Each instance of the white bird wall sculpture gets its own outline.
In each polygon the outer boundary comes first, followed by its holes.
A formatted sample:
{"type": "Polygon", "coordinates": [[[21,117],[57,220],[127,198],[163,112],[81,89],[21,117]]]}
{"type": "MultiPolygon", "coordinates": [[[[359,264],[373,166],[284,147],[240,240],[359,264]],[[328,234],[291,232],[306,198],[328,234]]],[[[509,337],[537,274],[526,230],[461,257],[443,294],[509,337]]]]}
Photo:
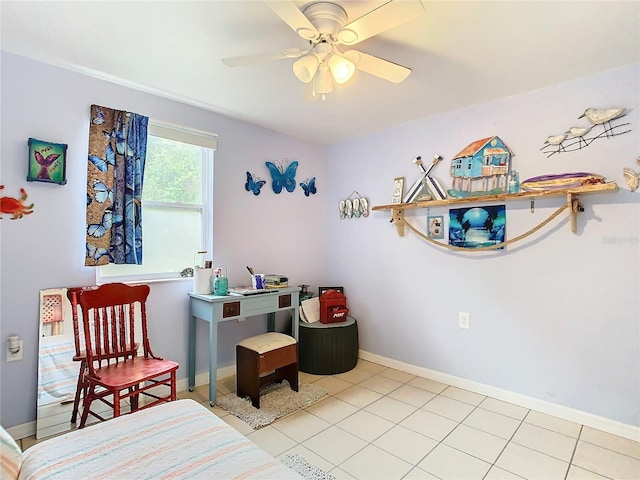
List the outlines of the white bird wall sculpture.
{"type": "Polygon", "coordinates": [[[615,108],[603,109],[587,108],[582,115],[577,118],[579,119],[585,117],[594,125],[604,124],[605,123],[620,117],[624,115],[626,111],[626,108],[615,108]]]}
{"type": "Polygon", "coordinates": [[[569,134],[574,138],[578,138],[578,143],[580,143],[584,142],[586,147],[587,143],[583,137],[588,133],[590,132],[593,127],[591,125],[587,127],[572,127],[566,132],[569,134]]]}
{"type": "Polygon", "coordinates": [[[563,133],[563,134],[554,135],[550,136],[546,139],[545,144],[554,145],[560,145],[567,137],[567,133],[563,133]]]}
{"type": "Polygon", "coordinates": [[[590,125],[584,126],[572,126],[562,134],[548,136],[540,150],[549,157],[557,153],[575,151],[586,147],[599,138],[609,138],[631,132],[630,128],[623,131],[622,128],[629,125],[629,122],[615,125],[612,125],[611,122],[626,115],[627,109],[623,107],[621,108],[605,108],[601,109],[593,108],[587,108],[578,118],[585,118],[589,121],[590,125]],[[588,138],[585,137],[598,125],[602,125],[602,132],[588,138]]]}

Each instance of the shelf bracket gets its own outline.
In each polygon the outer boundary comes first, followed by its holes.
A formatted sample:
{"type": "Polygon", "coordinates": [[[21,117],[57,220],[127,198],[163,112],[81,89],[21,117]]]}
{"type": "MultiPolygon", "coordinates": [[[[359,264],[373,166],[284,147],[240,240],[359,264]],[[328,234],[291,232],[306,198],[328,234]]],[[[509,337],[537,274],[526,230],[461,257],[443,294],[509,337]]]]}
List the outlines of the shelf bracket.
{"type": "Polygon", "coordinates": [[[404,218],[404,214],[402,209],[392,209],[392,218],[391,220],[395,225],[397,232],[400,237],[404,237],[405,231],[404,218]]]}
{"type": "Polygon", "coordinates": [[[578,195],[574,193],[567,193],[567,201],[569,210],[571,231],[574,235],[577,231],[577,214],[583,212],[584,212],[584,208],[580,202],[579,203],[578,195]]]}

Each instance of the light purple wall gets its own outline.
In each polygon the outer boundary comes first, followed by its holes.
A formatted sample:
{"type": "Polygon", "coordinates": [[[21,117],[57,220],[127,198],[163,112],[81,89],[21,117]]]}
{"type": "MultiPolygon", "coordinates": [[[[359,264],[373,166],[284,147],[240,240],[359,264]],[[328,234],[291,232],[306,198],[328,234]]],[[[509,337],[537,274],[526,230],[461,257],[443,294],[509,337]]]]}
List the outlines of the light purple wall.
{"type": "MultiPolygon", "coordinates": [[[[639,245],[640,191],[630,192],[623,177],[623,167],[639,168],[635,161],[640,153],[639,65],[631,66],[422,120],[328,147],[326,156],[328,185],[326,215],[327,282],[346,285],[352,314],[358,319],[361,348],[371,353],[591,413],[631,425],[640,426],[640,250],[639,245]],[[578,216],[578,234],[571,233],[566,213],[534,237],[496,253],[457,253],[434,247],[410,232],[400,239],[387,211],[374,212],[367,220],[339,220],[337,202],[355,190],[368,197],[372,205],[391,204],[392,178],[403,175],[410,184],[420,173],[412,161],[418,154],[429,162],[437,152],[445,159],[434,171],[434,176],[450,187],[449,167],[451,158],[472,141],[497,134],[515,152],[514,165],[522,180],[540,174],[582,171],[599,173],[619,184],[619,192],[580,197],[586,211],[578,216]],[[585,119],[576,119],[588,107],[619,107],[631,109],[623,121],[630,122],[631,133],[613,138],[598,140],[583,150],[546,157],[540,150],[547,136],[563,132],[573,125],[585,125],[585,119]],[[470,312],[470,331],[458,328],[459,311],[470,312]]],[[[528,200],[507,203],[507,235],[509,239],[535,226],[563,204],[564,198],[536,200],[533,215],[528,200]]],[[[410,221],[425,231],[427,209],[412,211],[410,221]]],[[[448,215],[448,208],[430,208],[431,215],[448,215]]]]}
{"type": "MultiPolygon", "coordinates": [[[[622,175],[622,167],[638,168],[634,161],[640,152],[639,119],[639,65],[633,66],[389,129],[374,135],[343,142],[324,149],[220,115],[5,53],[1,57],[1,184],[7,185],[2,194],[13,196],[24,186],[35,205],[34,214],[17,221],[0,220],[0,386],[0,420],[5,428],[35,420],[39,289],[95,283],[92,269],[83,266],[86,147],[91,102],[134,111],[162,120],[219,133],[220,142],[215,165],[215,209],[214,264],[228,264],[231,284],[245,281],[244,265],[289,275],[292,284],[344,284],[352,314],[358,319],[361,348],[372,353],[581,410],[632,425],[640,425],[638,363],[640,359],[639,192],[629,193],[622,175]],[[404,175],[408,184],[419,174],[412,161],[418,154],[429,160],[437,152],[446,159],[433,173],[445,184],[449,180],[447,166],[452,156],[473,140],[498,134],[515,153],[514,164],[523,179],[545,173],[576,171],[599,172],[620,185],[618,193],[581,197],[586,210],[579,218],[578,235],[571,234],[565,215],[529,241],[495,254],[458,254],[432,247],[411,233],[398,238],[387,212],[372,212],[368,218],[339,220],[337,203],[356,190],[374,205],[391,203],[392,178],[404,175]],[[545,138],[582,122],[575,118],[589,107],[626,106],[633,133],[595,143],[580,151],[546,157],[539,151],[545,138]],[[299,192],[277,195],[265,188],[258,198],[243,190],[246,169],[268,179],[263,161],[286,158],[301,160],[298,177],[317,176],[319,193],[308,199],[299,192]],[[26,182],[26,141],[29,136],[69,144],[68,185],[62,186],[26,182]],[[25,360],[5,364],[6,337],[15,333],[25,340],[25,360]],[[456,324],[459,310],[471,313],[471,330],[460,330],[456,324]]],[[[162,327],[150,332],[157,351],[181,362],[180,377],[186,377],[187,283],[153,284],[150,314],[161,317],[162,327]]],[[[529,201],[507,203],[507,236],[517,235],[537,224],[562,204],[562,200],[536,200],[535,213],[529,213],[529,201]]],[[[231,364],[236,340],[265,328],[263,320],[222,326],[219,362],[231,364]]],[[[206,371],[206,328],[198,322],[198,372],[206,371]]],[[[424,228],[426,210],[413,212],[410,221],[424,228]]],[[[432,209],[431,214],[448,215],[448,208],[432,209]]]]}
{"type": "MultiPolygon", "coordinates": [[[[89,107],[93,103],[145,114],[154,119],[217,133],[219,137],[219,148],[215,156],[214,187],[214,264],[228,265],[230,284],[248,283],[249,279],[244,265],[251,265],[261,272],[286,274],[293,285],[305,283],[318,287],[324,277],[324,148],[201,109],[2,52],[1,63],[1,184],[6,185],[0,195],[19,196],[19,188],[24,187],[35,206],[33,214],[16,221],[5,217],[0,221],[0,363],[0,421],[5,428],[36,420],[36,401],[39,289],[95,284],[94,270],[84,266],[84,228],[89,107]],[[68,144],[67,185],[26,183],[28,137],[68,144]],[[257,197],[244,190],[247,169],[265,179],[270,179],[264,161],[294,159],[300,162],[297,179],[317,176],[318,194],[307,198],[299,187],[292,193],[274,194],[268,184],[257,197]],[[8,335],[19,335],[24,341],[24,361],[5,363],[6,341],[8,335]]],[[[155,352],[180,363],[179,378],[186,378],[188,299],[191,282],[153,283],[148,314],[159,322],[150,331],[155,352]]],[[[241,324],[229,322],[220,328],[219,363],[223,365],[234,362],[234,347],[239,339],[264,330],[266,319],[241,324]]],[[[208,334],[205,322],[198,322],[198,373],[206,371],[208,334]]]]}

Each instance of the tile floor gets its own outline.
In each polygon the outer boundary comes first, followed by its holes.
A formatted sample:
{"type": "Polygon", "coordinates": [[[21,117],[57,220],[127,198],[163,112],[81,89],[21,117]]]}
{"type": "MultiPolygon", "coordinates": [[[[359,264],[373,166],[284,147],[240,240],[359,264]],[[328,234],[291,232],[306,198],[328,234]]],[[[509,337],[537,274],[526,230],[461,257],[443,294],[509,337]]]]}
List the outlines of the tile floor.
{"type": "MultiPolygon", "coordinates": [[[[553,480],[640,479],[640,443],[505,402],[361,360],[353,371],[333,376],[319,376],[300,373],[300,381],[321,386],[327,390],[328,396],[298,412],[256,431],[218,406],[209,409],[276,458],[295,452],[314,465],[330,473],[337,479],[483,479],[487,480],[508,479],[553,480]]],[[[207,385],[190,392],[180,392],[179,398],[193,398],[208,407],[207,385]]],[[[219,395],[235,391],[235,376],[218,381],[219,395]]],[[[23,448],[27,448],[32,439],[23,439],[23,448]]]]}

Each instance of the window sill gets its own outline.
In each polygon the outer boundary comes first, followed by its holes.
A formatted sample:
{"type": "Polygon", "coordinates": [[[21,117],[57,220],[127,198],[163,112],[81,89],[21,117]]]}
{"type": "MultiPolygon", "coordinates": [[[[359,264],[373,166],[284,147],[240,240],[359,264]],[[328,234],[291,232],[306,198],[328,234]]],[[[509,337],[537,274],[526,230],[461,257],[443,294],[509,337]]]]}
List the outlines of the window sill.
{"type": "Polygon", "coordinates": [[[193,281],[193,277],[177,277],[155,278],[140,276],[136,278],[132,276],[122,277],[112,276],[114,277],[100,277],[96,276],[96,284],[99,285],[108,283],[119,282],[127,284],[148,284],[171,283],[190,281],[193,281]]]}

